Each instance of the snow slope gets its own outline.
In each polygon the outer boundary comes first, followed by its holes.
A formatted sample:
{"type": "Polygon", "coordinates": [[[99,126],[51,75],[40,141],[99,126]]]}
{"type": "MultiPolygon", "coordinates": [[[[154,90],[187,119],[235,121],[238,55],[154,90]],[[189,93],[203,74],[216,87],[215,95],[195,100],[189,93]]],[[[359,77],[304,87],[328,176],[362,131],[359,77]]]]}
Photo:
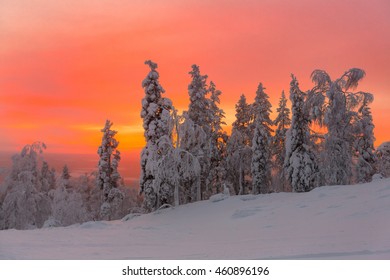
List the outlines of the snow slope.
{"type": "Polygon", "coordinates": [[[390,179],[384,179],[365,184],[346,186],[335,186],[318,188],[308,193],[282,193],[252,196],[233,196],[223,200],[216,199],[190,204],[145,215],[134,217],[127,221],[97,222],[89,222],[64,228],[52,228],[22,231],[14,230],[0,231],[0,259],[7,259],[390,259],[390,179]]]}

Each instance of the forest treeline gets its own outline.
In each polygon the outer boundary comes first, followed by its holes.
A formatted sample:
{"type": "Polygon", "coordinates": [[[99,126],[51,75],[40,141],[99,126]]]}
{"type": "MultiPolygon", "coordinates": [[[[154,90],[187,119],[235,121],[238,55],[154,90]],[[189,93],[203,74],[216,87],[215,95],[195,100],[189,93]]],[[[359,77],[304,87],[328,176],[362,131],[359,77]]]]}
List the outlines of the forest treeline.
{"type": "Polygon", "coordinates": [[[42,153],[46,146],[38,141],[24,147],[20,154],[13,156],[13,166],[0,187],[0,229],[24,229],[55,226],[63,226],[93,220],[109,220],[122,218],[130,213],[145,213],[170,205],[178,205],[208,199],[213,195],[222,192],[238,195],[278,192],[306,192],[323,185],[340,185],[368,182],[373,178],[390,176],[390,142],[383,143],[377,150],[374,146],[374,125],[369,105],[374,101],[371,93],[356,90],[359,82],[366,75],[363,70],[355,68],[348,70],[340,78],[332,79],[324,70],[314,70],[311,76],[314,85],[312,89],[302,91],[295,76],[291,75],[289,94],[291,109],[287,105],[287,97],[283,91],[280,97],[275,120],[270,117],[272,106],[263,84],[259,83],[254,101],[249,103],[243,93],[235,106],[236,112],[230,136],[223,129],[225,114],[220,107],[220,97],[222,93],[206,75],[202,75],[197,65],[192,66],[190,83],[188,87],[189,108],[180,115],[169,98],[163,97],[164,90],[160,83],[156,62],[146,61],[151,70],[142,83],[145,95],[142,101],[141,115],[146,144],[141,153],[140,193],[133,189],[125,187],[118,170],[121,157],[115,137],[117,132],[111,129],[113,123],[107,120],[102,131],[102,142],[98,149],[99,160],[96,171],[73,179],[66,165],[59,176],[43,159],[42,153]]]}
{"type": "Polygon", "coordinates": [[[142,84],[145,94],[142,104],[143,127],[146,144],[141,154],[141,176],[140,185],[144,198],[144,208],[151,212],[165,204],[180,204],[207,199],[212,195],[226,189],[235,195],[265,193],[285,191],[306,192],[323,185],[344,185],[359,182],[369,182],[376,172],[388,177],[388,145],[384,144],[376,152],[374,146],[374,127],[370,106],[373,101],[373,94],[356,90],[359,81],[364,78],[366,72],[357,68],[350,69],[337,79],[332,79],[324,70],[316,70],[310,75],[315,87],[306,91],[302,91],[295,76],[291,75],[289,94],[291,109],[287,107],[287,99],[283,91],[276,111],[278,116],[272,121],[270,115],[272,107],[263,84],[259,83],[254,101],[249,103],[243,94],[235,105],[236,112],[230,137],[222,130],[225,114],[219,106],[221,92],[212,81],[208,82],[208,76],[201,74],[198,65],[193,65],[190,74],[192,79],[188,87],[190,101],[188,109],[179,117],[170,99],[163,97],[164,90],[160,83],[156,62],[146,61],[151,70],[142,84]]]}

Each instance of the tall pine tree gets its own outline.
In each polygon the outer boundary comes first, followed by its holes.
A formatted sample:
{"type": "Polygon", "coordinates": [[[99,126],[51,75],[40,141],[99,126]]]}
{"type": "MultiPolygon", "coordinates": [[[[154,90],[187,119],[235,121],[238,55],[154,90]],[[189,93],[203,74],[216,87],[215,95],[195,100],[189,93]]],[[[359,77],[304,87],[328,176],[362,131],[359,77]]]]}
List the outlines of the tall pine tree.
{"type": "Polygon", "coordinates": [[[118,149],[119,142],[115,138],[117,131],[112,130],[111,127],[114,124],[110,121],[106,120],[105,127],[101,131],[103,134],[101,145],[98,149],[99,161],[98,165],[97,182],[98,187],[102,190],[102,196],[101,217],[104,219],[111,219],[116,207],[123,198],[123,194],[118,189],[119,185],[120,175],[118,171],[118,167],[121,157],[118,149]]]}
{"type": "Polygon", "coordinates": [[[207,80],[207,75],[201,75],[198,65],[193,65],[190,73],[192,80],[188,87],[188,91],[190,99],[188,112],[185,112],[184,117],[184,122],[181,129],[181,136],[180,147],[189,152],[197,158],[201,168],[200,183],[200,188],[197,192],[197,201],[206,198],[209,192],[207,186],[207,182],[210,165],[210,140],[212,132],[210,110],[210,102],[207,98],[208,91],[207,80]],[[194,143],[195,138],[198,140],[194,143]]]}
{"type": "Polygon", "coordinates": [[[317,186],[318,178],[318,168],[315,155],[310,147],[310,132],[309,127],[310,121],[308,113],[305,108],[305,94],[299,89],[299,85],[294,75],[292,75],[292,80],[290,84],[290,98],[292,105],[292,119],[291,126],[287,133],[285,166],[287,178],[294,192],[305,192],[309,191],[317,186]]]}
{"type": "Polygon", "coordinates": [[[159,190],[155,189],[154,183],[158,170],[158,163],[161,158],[158,145],[159,140],[164,137],[171,139],[172,129],[172,118],[170,113],[172,109],[172,102],[168,99],[161,96],[165,92],[159,82],[159,75],[157,71],[157,64],[149,60],[144,63],[150,67],[150,71],[142,83],[145,92],[145,96],[142,101],[142,107],[141,116],[143,120],[144,136],[146,141],[146,145],[141,153],[141,175],[140,182],[141,192],[144,196],[144,207],[146,211],[151,211],[155,210],[158,204],[157,201],[157,195],[159,190]]]}
{"type": "Polygon", "coordinates": [[[250,126],[254,119],[253,111],[250,104],[247,103],[246,98],[244,94],[242,94],[238,102],[235,106],[236,112],[235,116],[236,118],[232,125],[233,130],[236,130],[240,132],[240,133],[244,138],[244,144],[250,146],[251,146],[251,142],[253,137],[253,133],[251,131],[250,126]]]}
{"type": "Polygon", "coordinates": [[[210,85],[208,90],[210,94],[210,98],[208,99],[209,105],[210,134],[209,141],[210,141],[209,146],[210,151],[208,155],[209,155],[209,160],[210,166],[207,181],[209,193],[213,193],[218,192],[222,190],[222,186],[226,178],[226,163],[225,158],[227,137],[226,133],[222,130],[222,125],[227,124],[222,120],[225,118],[225,114],[223,110],[219,108],[220,101],[219,97],[222,92],[216,88],[215,84],[211,80],[210,85]]]}
{"type": "Polygon", "coordinates": [[[271,175],[271,168],[272,170],[271,161],[271,128],[272,122],[270,118],[271,108],[271,104],[268,99],[269,99],[268,95],[264,91],[263,83],[260,83],[257,90],[255,100],[253,107],[255,115],[254,130],[254,136],[252,142],[252,160],[251,164],[252,176],[252,192],[255,194],[262,193],[266,193],[270,191],[271,175]]]}
{"type": "Polygon", "coordinates": [[[233,187],[234,192],[237,194],[244,194],[248,192],[248,182],[244,179],[251,175],[251,165],[252,153],[251,146],[253,135],[251,131],[250,126],[253,120],[253,115],[252,106],[247,103],[245,95],[243,93],[235,106],[236,113],[235,115],[236,119],[232,125],[232,132],[227,144],[227,151],[226,155],[227,167],[227,179],[233,187]]]}
{"type": "Polygon", "coordinates": [[[192,65],[192,71],[188,73],[191,75],[192,80],[188,87],[188,91],[190,99],[189,107],[188,112],[188,116],[195,124],[200,126],[208,136],[211,132],[210,121],[210,114],[209,110],[210,106],[210,103],[207,98],[208,90],[207,81],[208,75],[201,75],[200,70],[198,65],[192,65]]]}
{"type": "Polygon", "coordinates": [[[277,183],[281,185],[280,189],[283,191],[286,191],[285,177],[284,170],[284,165],[286,153],[286,135],[287,131],[291,124],[290,114],[290,110],[287,106],[287,100],[283,91],[279,102],[279,106],[277,109],[278,114],[276,118],[273,123],[276,127],[275,134],[273,138],[273,153],[275,157],[275,168],[278,175],[277,183]]]}
{"type": "Polygon", "coordinates": [[[369,93],[365,93],[362,103],[358,111],[358,117],[356,123],[355,148],[356,153],[357,157],[357,162],[356,169],[357,181],[361,183],[371,181],[373,175],[376,173],[375,166],[377,159],[375,152],[374,143],[375,139],[373,129],[374,131],[374,126],[371,111],[369,105],[373,100],[373,96],[369,93]]]}

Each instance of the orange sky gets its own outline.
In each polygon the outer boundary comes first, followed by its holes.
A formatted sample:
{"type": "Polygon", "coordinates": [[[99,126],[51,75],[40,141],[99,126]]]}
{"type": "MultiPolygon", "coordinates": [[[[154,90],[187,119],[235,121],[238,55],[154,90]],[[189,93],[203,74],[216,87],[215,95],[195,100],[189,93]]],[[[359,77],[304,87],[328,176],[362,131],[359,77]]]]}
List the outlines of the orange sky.
{"type": "Polygon", "coordinates": [[[181,111],[188,106],[187,86],[190,80],[188,73],[194,63],[200,65],[201,72],[208,75],[222,91],[221,101],[229,125],[234,119],[234,105],[244,92],[251,103],[260,80],[265,86],[275,110],[281,91],[289,88],[290,72],[297,76],[303,91],[311,88],[310,75],[315,68],[324,69],[335,79],[352,66],[362,68],[368,73],[358,89],[374,93],[375,100],[372,106],[377,144],[390,139],[390,16],[390,0],[354,1],[331,0],[325,1],[301,0],[290,1],[272,0],[209,1],[153,0],[112,1],[104,0],[42,1],[0,0],[0,151],[18,151],[23,145],[39,140],[46,143],[50,152],[83,153],[96,153],[101,137],[100,131],[108,117],[114,124],[114,129],[119,130],[120,149],[125,152],[143,146],[143,140],[140,113],[143,94],[141,83],[149,70],[143,61],[151,59],[158,63],[161,83],[177,108],[181,111]]]}

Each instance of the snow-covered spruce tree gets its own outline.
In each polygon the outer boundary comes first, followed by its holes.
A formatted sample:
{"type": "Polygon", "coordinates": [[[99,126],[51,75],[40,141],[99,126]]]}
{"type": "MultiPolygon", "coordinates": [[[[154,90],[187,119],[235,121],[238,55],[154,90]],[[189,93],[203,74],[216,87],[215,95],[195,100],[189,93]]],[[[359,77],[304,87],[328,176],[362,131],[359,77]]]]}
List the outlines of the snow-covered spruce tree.
{"type": "Polygon", "coordinates": [[[189,194],[186,200],[188,202],[192,202],[196,201],[201,200],[202,195],[201,184],[201,177],[203,169],[201,164],[206,156],[204,152],[208,150],[208,141],[207,136],[202,127],[196,124],[191,120],[186,112],[183,113],[184,122],[179,126],[180,149],[186,151],[195,157],[201,169],[199,176],[199,183],[193,179],[187,180],[185,185],[183,186],[185,190],[184,192],[189,194]]]}
{"type": "Polygon", "coordinates": [[[251,164],[252,178],[252,190],[253,194],[266,193],[270,192],[271,174],[272,165],[271,160],[271,128],[272,122],[270,118],[271,104],[268,99],[268,95],[264,92],[264,88],[261,82],[257,90],[254,104],[253,105],[255,116],[255,125],[254,136],[252,140],[252,160],[251,164]]]}
{"type": "Polygon", "coordinates": [[[158,163],[161,157],[157,144],[160,138],[165,137],[172,139],[172,128],[173,124],[172,117],[170,113],[172,109],[172,102],[168,99],[162,97],[163,89],[159,82],[159,75],[157,71],[157,64],[149,60],[144,63],[150,67],[150,71],[142,83],[145,92],[145,96],[142,101],[142,106],[141,117],[143,120],[144,136],[146,141],[146,145],[141,153],[141,171],[140,184],[141,192],[144,196],[144,207],[146,211],[152,211],[156,209],[157,205],[157,193],[160,191],[156,189],[154,183],[158,170],[158,163]]]}
{"type": "Polygon", "coordinates": [[[176,161],[172,156],[174,149],[171,138],[167,136],[162,136],[157,143],[158,157],[156,165],[157,167],[154,182],[154,186],[156,190],[157,196],[156,208],[159,208],[164,205],[174,205],[175,201],[174,193],[177,186],[178,188],[178,179],[177,181],[178,172],[176,168],[176,161]]]}
{"type": "Polygon", "coordinates": [[[49,192],[50,190],[55,188],[55,180],[56,182],[55,175],[55,170],[50,168],[47,162],[45,161],[43,161],[39,176],[40,184],[40,190],[44,192],[49,192]]]}
{"type": "Polygon", "coordinates": [[[235,194],[243,194],[247,193],[246,187],[247,183],[244,178],[251,175],[251,163],[252,153],[251,146],[253,135],[250,128],[253,117],[253,111],[250,104],[247,103],[245,95],[243,93],[235,107],[236,113],[235,115],[236,119],[232,125],[232,132],[227,144],[227,151],[226,155],[227,167],[227,179],[233,187],[235,194]]]}
{"type": "Polygon", "coordinates": [[[63,167],[61,175],[61,179],[65,180],[69,180],[71,177],[71,175],[70,175],[68,166],[65,164],[63,167]]]}
{"type": "Polygon", "coordinates": [[[97,152],[99,156],[97,179],[97,185],[102,191],[102,202],[100,215],[102,219],[110,219],[114,218],[114,214],[123,197],[122,193],[118,189],[119,185],[120,175],[118,172],[118,167],[120,159],[120,153],[118,149],[119,142],[114,138],[118,131],[111,130],[112,122],[106,119],[105,127],[101,131],[103,134],[101,145],[99,147],[97,152]]]}
{"type": "Polygon", "coordinates": [[[200,74],[199,66],[195,65],[192,65],[192,71],[188,73],[191,75],[192,80],[188,87],[188,91],[190,99],[189,107],[188,112],[188,116],[195,124],[200,126],[205,131],[206,135],[210,135],[211,131],[210,123],[211,123],[210,117],[210,113],[209,109],[210,107],[210,103],[207,97],[208,92],[207,81],[208,76],[200,74]]]}
{"type": "Polygon", "coordinates": [[[221,91],[216,89],[215,85],[211,80],[210,85],[208,90],[210,94],[210,98],[208,99],[209,105],[209,115],[210,125],[209,150],[210,148],[209,156],[209,160],[210,166],[207,181],[208,186],[209,194],[217,193],[223,190],[223,184],[226,178],[226,163],[225,158],[226,150],[227,134],[222,130],[222,125],[227,124],[223,121],[225,117],[225,114],[223,110],[219,108],[221,91]]]}
{"type": "Polygon", "coordinates": [[[309,191],[317,186],[318,178],[318,168],[315,155],[310,147],[310,132],[309,127],[310,121],[308,112],[305,109],[305,94],[299,88],[298,82],[293,74],[290,86],[290,98],[292,105],[292,117],[291,126],[287,132],[286,145],[286,156],[284,165],[287,178],[292,188],[292,192],[305,192],[309,191]]]}
{"type": "Polygon", "coordinates": [[[362,183],[371,181],[373,175],[376,173],[375,166],[377,160],[376,158],[374,144],[375,139],[373,131],[374,130],[374,126],[370,108],[369,105],[373,100],[373,96],[369,93],[365,93],[363,99],[362,104],[358,111],[358,117],[355,126],[356,128],[355,143],[354,147],[356,152],[357,157],[356,174],[357,178],[357,182],[362,183]]]}
{"type": "Polygon", "coordinates": [[[61,175],[59,181],[60,179],[60,183],[66,188],[70,188],[71,186],[70,181],[71,175],[70,175],[68,166],[65,164],[63,167],[61,175]]]}
{"type": "Polygon", "coordinates": [[[38,157],[46,147],[42,142],[34,142],[33,144],[27,145],[22,149],[21,153],[12,157],[13,163],[11,171],[5,181],[5,186],[6,194],[2,206],[4,221],[3,228],[8,229],[12,228],[19,229],[23,229],[38,228],[42,227],[45,221],[49,216],[51,211],[50,200],[47,192],[41,191],[38,168],[38,157]]]}
{"type": "Polygon", "coordinates": [[[275,167],[277,175],[277,183],[281,187],[277,190],[286,191],[286,186],[284,170],[284,166],[286,151],[286,135],[287,131],[291,124],[290,114],[290,110],[287,106],[287,100],[283,90],[279,103],[279,107],[275,110],[279,113],[273,123],[276,127],[275,134],[273,138],[273,154],[275,157],[275,167]]]}
{"type": "Polygon", "coordinates": [[[180,147],[196,156],[201,167],[200,185],[200,189],[197,196],[197,200],[205,199],[208,195],[209,191],[207,188],[207,181],[210,165],[210,144],[211,132],[210,107],[210,103],[206,96],[208,94],[207,79],[207,75],[201,75],[198,65],[193,65],[190,73],[192,80],[188,87],[188,91],[190,99],[188,112],[185,113],[185,119],[181,131],[184,138],[181,138],[180,147]],[[197,141],[202,141],[195,144],[192,138],[194,134],[197,136],[197,141]]]}
{"type": "Polygon", "coordinates": [[[233,130],[236,130],[240,132],[240,133],[244,138],[244,144],[248,146],[251,146],[251,142],[253,138],[253,132],[250,127],[254,120],[254,116],[251,104],[247,104],[246,98],[244,94],[242,94],[238,102],[235,106],[236,113],[235,115],[236,119],[233,123],[232,126],[233,130]]]}

